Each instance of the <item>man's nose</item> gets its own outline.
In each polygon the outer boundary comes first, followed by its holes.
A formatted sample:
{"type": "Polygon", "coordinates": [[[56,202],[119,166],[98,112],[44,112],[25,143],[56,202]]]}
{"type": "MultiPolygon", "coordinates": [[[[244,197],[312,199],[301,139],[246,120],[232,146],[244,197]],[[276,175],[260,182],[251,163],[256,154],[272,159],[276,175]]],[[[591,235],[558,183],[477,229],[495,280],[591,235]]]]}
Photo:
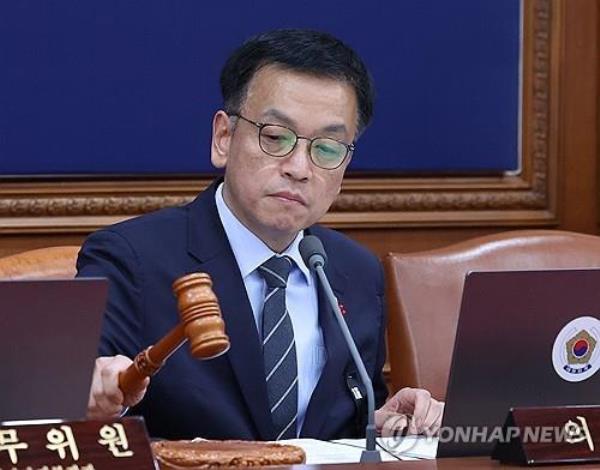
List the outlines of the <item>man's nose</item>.
{"type": "Polygon", "coordinates": [[[307,180],[310,176],[312,172],[312,164],[310,154],[310,140],[302,137],[299,137],[295,147],[289,155],[282,160],[282,170],[286,176],[301,181],[307,180]]]}

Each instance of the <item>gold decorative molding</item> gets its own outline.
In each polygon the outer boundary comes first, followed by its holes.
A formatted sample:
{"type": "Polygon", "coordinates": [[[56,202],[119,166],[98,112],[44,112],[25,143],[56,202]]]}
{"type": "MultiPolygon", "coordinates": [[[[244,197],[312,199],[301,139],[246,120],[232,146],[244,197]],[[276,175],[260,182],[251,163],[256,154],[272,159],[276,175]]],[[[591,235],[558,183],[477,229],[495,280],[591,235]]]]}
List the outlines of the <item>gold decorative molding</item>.
{"type": "Polygon", "coordinates": [[[13,198],[0,201],[0,212],[1,216],[18,217],[26,215],[52,217],[99,216],[122,215],[120,216],[136,215],[157,210],[161,208],[185,204],[191,200],[191,196],[176,195],[154,196],[147,195],[131,196],[120,196],[116,194],[112,196],[86,196],[78,195],[71,197],[43,197],[13,198]]]}
{"type": "MultiPolygon", "coordinates": [[[[362,177],[351,175],[346,178],[342,192],[322,222],[340,228],[361,228],[398,226],[523,225],[552,225],[557,223],[556,205],[558,153],[555,128],[558,117],[558,59],[560,52],[560,6],[565,0],[524,0],[523,37],[522,169],[519,175],[460,177],[362,177]]],[[[164,207],[186,203],[210,183],[209,179],[171,179],[142,181],[138,178],[133,180],[30,181],[0,180],[0,233],[66,232],[88,232],[106,224],[164,207]]]]}

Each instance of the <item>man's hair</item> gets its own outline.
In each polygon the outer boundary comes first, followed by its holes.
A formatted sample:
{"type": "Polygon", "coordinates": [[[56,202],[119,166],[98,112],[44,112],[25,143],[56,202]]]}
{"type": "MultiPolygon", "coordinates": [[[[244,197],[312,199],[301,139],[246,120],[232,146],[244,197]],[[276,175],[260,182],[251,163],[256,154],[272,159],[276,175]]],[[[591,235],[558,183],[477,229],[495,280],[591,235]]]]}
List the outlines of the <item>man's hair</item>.
{"type": "Polygon", "coordinates": [[[348,46],[330,34],[316,31],[300,29],[280,29],[254,36],[241,45],[228,59],[221,72],[220,83],[225,111],[230,114],[239,113],[246,97],[249,83],[258,70],[269,65],[275,65],[287,70],[310,74],[314,76],[334,79],[350,84],[355,91],[358,105],[358,134],[362,132],[370,122],[373,112],[374,88],[372,79],[360,57],[348,46]]]}

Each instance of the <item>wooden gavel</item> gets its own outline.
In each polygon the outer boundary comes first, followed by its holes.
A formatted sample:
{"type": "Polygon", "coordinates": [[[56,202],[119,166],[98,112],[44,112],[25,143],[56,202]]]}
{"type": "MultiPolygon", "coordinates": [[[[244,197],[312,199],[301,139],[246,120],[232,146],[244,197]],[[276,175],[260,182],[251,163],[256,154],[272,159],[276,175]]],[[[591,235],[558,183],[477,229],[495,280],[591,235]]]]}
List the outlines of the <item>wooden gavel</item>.
{"type": "Polygon", "coordinates": [[[217,298],[212,289],[212,282],[210,276],[204,273],[193,273],[177,279],[173,284],[172,288],[177,300],[181,322],[154,345],[150,346],[136,356],[133,363],[123,372],[119,376],[119,386],[125,397],[125,403],[129,402],[127,397],[139,392],[143,388],[145,379],[155,374],[175,351],[187,341],[189,341],[192,355],[199,359],[209,359],[217,357],[227,352],[230,346],[229,339],[225,333],[224,326],[217,298]]]}

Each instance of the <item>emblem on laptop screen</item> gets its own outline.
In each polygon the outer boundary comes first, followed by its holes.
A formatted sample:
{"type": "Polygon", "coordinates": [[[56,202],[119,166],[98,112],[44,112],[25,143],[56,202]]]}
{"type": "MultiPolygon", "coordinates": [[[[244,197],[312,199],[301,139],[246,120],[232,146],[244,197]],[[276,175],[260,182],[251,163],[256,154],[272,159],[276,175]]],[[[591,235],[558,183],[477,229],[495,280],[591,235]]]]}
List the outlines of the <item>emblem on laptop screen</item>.
{"type": "Polygon", "coordinates": [[[575,319],[566,324],[555,339],[552,354],[553,366],[558,375],[566,381],[575,382],[586,380],[597,372],[600,368],[600,334],[600,319],[588,316],[584,316],[575,319]]]}

